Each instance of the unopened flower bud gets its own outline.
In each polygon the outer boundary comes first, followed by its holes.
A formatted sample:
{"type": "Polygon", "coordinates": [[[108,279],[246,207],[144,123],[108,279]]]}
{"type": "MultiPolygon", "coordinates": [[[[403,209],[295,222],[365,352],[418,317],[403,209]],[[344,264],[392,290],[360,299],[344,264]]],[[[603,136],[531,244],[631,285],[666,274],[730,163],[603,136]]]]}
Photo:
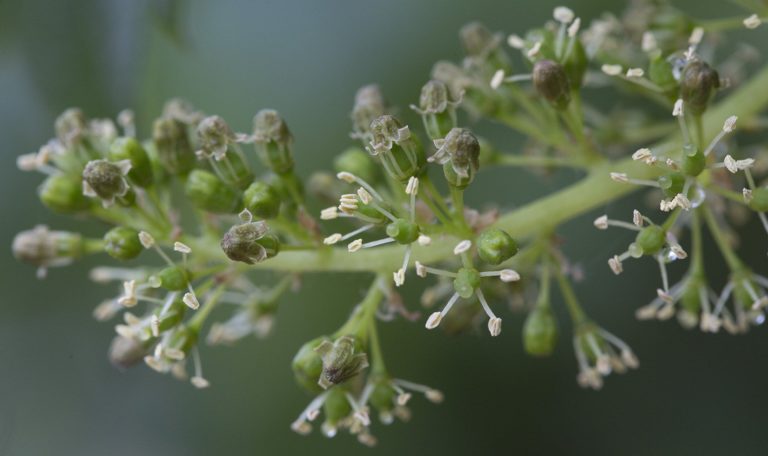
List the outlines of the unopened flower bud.
{"type": "Polygon", "coordinates": [[[544,305],[537,304],[531,311],[526,319],[523,329],[523,341],[526,352],[535,356],[549,356],[553,351],[556,345],[558,336],[557,322],[553,313],[548,303],[544,305]]]}
{"type": "Polygon", "coordinates": [[[490,31],[486,26],[479,22],[471,22],[460,28],[460,39],[465,52],[468,56],[477,57],[484,57],[497,48],[501,42],[501,38],[490,31]]]}
{"type": "Polygon", "coordinates": [[[127,137],[122,137],[115,140],[110,147],[109,158],[115,162],[126,160],[130,162],[131,166],[127,175],[131,182],[140,187],[146,188],[153,183],[153,176],[152,165],[146,151],[142,146],[135,138],[127,137]]]}
{"type": "Polygon", "coordinates": [[[112,229],[105,234],[104,239],[104,251],[114,258],[120,260],[129,260],[138,256],[144,248],[139,240],[138,231],[131,228],[119,226],[112,229]]]}
{"type": "Polygon", "coordinates": [[[751,199],[748,204],[750,208],[756,211],[761,212],[768,212],[768,188],[764,187],[759,188],[752,189],[751,199]]]}
{"type": "Polygon", "coordinates": [[[457,275],[453,282],[453,286],[456,293],[458,293],[460,297],[467,299],[471,298],[480,285],[480,274],[475,268],[461,268],[457,273],[457,275]]]}
{"type": "Polygon", "coordinates": [[[683,147],[682,165],[681,168],[683,172],[687,175],[695,177],[699,175],[706,167],[706,158],[701,150],[692,144],[689,144],[683,147]]]}
{"type": "Polygon", "coordinates": [[[686,178],[683,174],[675,172],[665,174],[659,177],[657,181],[659,183],[660,187],[666,196],[671,198],[682,192],[684,187],[686,178]]]}
{"type": "Polygon", "coordinates": [[[112,365],[120,369],[126,369],[137,364],[147,355],[149,351],[145,344],[135,339],[125,337],[118,335],[112,341],[109,348],[108,357],[112,365]]]}
{"type": "Polygon", "coordinates": [[[102,159],[90,161],[83,171],[83,193],[87,196],[96,196],[100,198],[105,205],[112,204],[116,198],[124,197],[128,192],[129,187],[125,177],[131,168],[130,161],[124,160],[114,163],[102,159]]]}
{"type": "Polygon", "coordinates": [[[324,426],[330,429],[334,429],[338,427],[340,422],[352,413],[352,409],[348,399],[347,398],[347,392],[341,388],[334,388],[329,391],[323,404],[323,408],[326,419],[324,426]]]}
{"type": "Polygon", "coordinates": [[[418,239],[420,232],[419,227],[416,223],[403,219],[398,219],[386,226],[386,234],[397,242],[404,245],[410,244],[414,242],[418,239]]]}
{"type": "Polygon", "coordinates": [[[370,126],[372,121],[386,113],[386,104],[382,93],[378,85],[373,84],[362,87],[356,92],[354,106],[351,115],[353,126],[353,136],[363,139],[370,139],[370,126]]]}
{"type": "Polygon", "coordinates": [[[699,60],[695,60],[688,63],[684,69],[680,83],[681,87],[681,96],[685,103],[686,109],[694,115],[700,115],[706,110],[711,99],[720,85],[720,79],[717,71],[713,69],[705,62],[699,60]]]}
{"type": "Polygon", "coordinates": [[[211,156],[218,160],[222,160],[226,154],[230,142],[234,141],[234,134],[221,116],[214,115],[205,118],[198,124],[196,132],[203,155],[207,156],[211,156]]]}
{"type": "Polygon", "coordinates": [[[187,289],[189,283],[191,279],[190,272],[181,266],[168,266],[160,271],[156,276],[159,281],[160,286],[171,291],[181,291],[187,289]]]}
{"type": "Polygon", "coordinates": [[[159,161],[167,172],[174,175],[186,175],[195,167],[196,159],[195,155],[190,143],[187,127],[182,121],[174,118],[163,117],[156,120],[153,126],[153,140],[159,161]]]}
{"type": "Polygon", "coordinates": [[[369,152],[380,157],[385,170],[390,177],[402,182],[406,182],[412,177],[418,174],[425,163],[425,157],[422,149],[410,132],[407,126],[403,126],[397,119],[389,115],[384,115],[375,119],[370,125],[371,135],[369,152]]]}
{"type": "Polygon", "coordinates": [[[277,237],[268,233],[268,227],[266,223],[262,221],[248,222],[232,226],[224,236],[221,241],[220,246],[230,260],[243,262],[249,264],[254,264],[275,256],[279,251],[280,244],[277,237]]]}
{"type": "Polygon", "coordinates": [[[429,80],[422,88],[418,108],[412,106],[412,108],[421,114],[427,133],[432,140],[445,137],[451,129],[455,127],[456,121],[455,107],[457,103],[451,100],[448,88],[444,83],[436,80],[429,80]]]}
{"type": "Polygon", "coordinates": [[[224,183],[214,174],[210,172],[198,169],[191,172],[188,177],[185,187],[186,195],[189,199],[197,208],[214,213],[233,213],[242,207],[241,198],[235,191],[224,183]]]}
{"type": "Polygon", "coordinates": [[[50,231],[46,226],[40,225],[33,229],[18,233],[13,240],[12,249],[14,256],[19,260],[36,266],[43,270],[48,267],[63,266],[68,264],[83,254],[84,244],[81,236],[75,233],[60,231],[50,231]]]}
{"type": "Polygon", "coordinates": [[[668,59],[663,57],[661,52],[656,52],[651,58],[648,71],[648,76],[651,81],[663,90],[666,95],[673,99],[677,97],[678,86],[678,82],[674,74],[672,62],[668,59]]]}
{"type": "Polygon", "coordinates": [[[321,390],[318,384],[319,379],[323,369],[323,363],[321,357],[315,350],[321,343],[329,341],[324,335],[304,344],[295,355],[292,361],[292,369],[296,380],[302,387],[311,392],[316,392],[321,390]]]}
{"type": "Polygon", "coordinates": [[[471,183],[479,167],[480,144],[476,137],[468,129],[460,128],[453,128],[444,139],[435,140],[435,144],[438,148],[435,154],[428,159],[444,165],[444,174],[449,184],[459,189],[464,189],[471,183]]]}
{"type": "Polygon", "coordinates": [[[370,404],[381,414],[391,413],[395,405],[396,398],[398,394],[396,390],[392,386],[390,382],[386,381],[377,381],[374,387],[369,400],[370,404]]]}
{"type": "Polygon", "coordinates": [[[340,384],[350,379],[358,374],[368,367],[368,361],[366,353],[362,349],[358,340],[351,336],[343,336],[332,342],[328,341],[324,341],[314,349],[322,359],[322,371],[318,383],[323,389],[327,389],[332,386],[340,384]]]}
{"type": "Polygon", "coordinates": [[[657,225],[649,225],[641,230],[637,235],[634,243],[641,249],[641,253],[645,255],[652,255],[658,252],[664,246],[666,238],[666,233],[664,229],[657,225]]]}
{"type": "Polygon", "coordinates": [[[68,148],[72,147],[80,142],[87,131],[88,127],[86,118],[82,111],[78,108],[69,108],[56,118],[55,125],[56,136],[63,145],[68,148]]]}
{"type": "Polygon", "coordinates": [[[477,239],[477,248],[478,254],[483,261],[493,265],[497,265],[513,257],[518,251],[518,246],[516,242],[507,232],[497,228],[492,228],[484,231],[477,239]]]}
{"type": "Polygon", "coordinates": [[[244,206],[255,216],[261,219],[271,219],[276,217],[279,213],[281,202],[279,194],[274,187],[266,183],[257,181],[251,184],[244,193],[243,200],[244,206]]]}
{"type": "Polygon", "coordinates": [[[272,171],[278,174],[285,174],[292,171],[294,164],[291,147],[293,139],[289,130],[286,124],[277,111],[269,109],[263,109],[256,114],[253,121],[254,129],[253,136],[256,150],[264,164],[270,167],[272,171]]]}
{"type": "Polygon", "coordinates": [[[350,173],[369,183],[376,182],[378,173],[376,166],[369,155],[364,151],[356,147],[353,147],[346,150],[337,156],[334,161],[334,168],[337,173],[344,172],[350,173]]]}
{"type": "Polygon", "coordinates": [[[85,210],[90,206],[90,202],[83,194],[81,180],[74,176],[60,173],[49,176],[43,183],[39,189],[39,195],[40,199],[45,206],[56,212],[65,213],[72,213],[85,210]]]}
{"type": "Polygon", "coordinates": [[[539,60],[534,64],[533,71],[533,84],[538,93],[546,99],[557,109],[565,109],[568,105],[570,101],[570,87],[567,75],[562,66],[554,61],[550,60],[539,60]]]}

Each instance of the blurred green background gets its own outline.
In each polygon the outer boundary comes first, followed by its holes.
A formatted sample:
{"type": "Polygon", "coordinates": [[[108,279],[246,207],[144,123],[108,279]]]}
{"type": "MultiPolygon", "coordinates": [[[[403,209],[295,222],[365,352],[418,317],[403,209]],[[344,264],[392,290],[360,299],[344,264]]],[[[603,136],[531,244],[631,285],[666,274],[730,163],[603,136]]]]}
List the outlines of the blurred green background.
{"type": "MultiPolygon", "coordinates": [[[[641,359],[641,369],[626,376],[611,376],[600,393],[579,390],[566,317],[560,314],[562,336],[556,356],[534,360],[523,353],[519,332],[524,317],[506,312],[503,336],[492,340],[484,333],[457,338],[424,331],[421,324],[391,323],[381,329],[388,364],[394,375],[438,387],[446,393],[447,401],[438,407],[415,398],[411,423],[373,427],[381,443],[370,451],[345,435],[329,441],[316,432],[307,438],[293,434],[288,426],[309,400],[293,382],[288,362],[303,341],[336,328],[362,293],[360,276],[308,275],[302,292],[284,301],[274,336],[265,342],[249,338],[233,348],[203,347],[204,366],[213,387],[202,392],[140,366],[124,373],[113,369],[105,358],[113,327],[91,319],[92,307],[117,290],[88,283],[87,271],[95,262],[52,271],[44,283],[36,280],[32,268],[17,264],[9,253],[12,235],[37,223],[99,234],[101,227],[50,215],[35,198],[40,176],[16,171],[15,156],[34,150],[52,135],[52,120],[66,107],[79,106],[92,116],[113,116],[125,106],[136,110],[142,135],[167,98],[181,95],[206,112],[220,114],[238,131],[248,130],[253,113],[264,107],[278,108],[294,131],[299,173],[327,167],[332,156],[350,143],[348,115],[356,87],[378,81],[393,104],[404,107],[415,100],[436,59],[460,59],[457,29],[474,18],[504,32],[522,31],[549,18],[555,1],[476,0],[298,1],[44,1],[0,0],[0,205],[4,219],[0,227],[0,245],[7,246],[0,265],[0,455],[152,455],[345,454],[353,452],[385,454],[500,452],[526,454],[764,454],[768,439],[765,427],[768,416],[768,340],[762,328],[742,337],[685,332],[674,323],[638,323],[633,310],[651,298],[658,278],[651,262],[632,263],[627,274],[614,279],[604,260],[629,240],[592,231],[588,216],[563,228],[566,251],[587,270],[587,280],[577,287],[586,309],[599,322],[631,344],[641,359]]],[[[467,198],[473,204],[494,201],[508,209],[559,186],[558,180],[505,170],[486,173],[467,198]]],[[[728,2],[688,0],[678,4],[703,18],[743,14],[728,2]]],[[[587,22],[605,10],[619,12],[625,4],[611,0],[589,0],[568,2],[587,22]]],[[[745,253],[757,270],[765,273],[765,236],[753,222],[748,228],[756,247],[745,253]]],[[[482,125],[512,151],[520,138],[482,125]]],[[[709,272],[719,287],[726,275],[714,260],[709,272]]],[[[747,37],[760,47],[767,37],[761,29],[747,37]]],[[[615,204],[603,210],[629,214],[628,204],[615,204]]],[[[415,309],[415,286],[406,300],[415,309]]]]}

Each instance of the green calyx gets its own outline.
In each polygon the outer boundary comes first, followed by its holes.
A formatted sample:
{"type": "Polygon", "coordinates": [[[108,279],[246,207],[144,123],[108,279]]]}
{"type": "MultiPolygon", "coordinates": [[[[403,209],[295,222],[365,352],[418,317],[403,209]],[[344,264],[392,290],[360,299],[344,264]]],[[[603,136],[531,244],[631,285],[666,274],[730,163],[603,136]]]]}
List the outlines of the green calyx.
{"type": "Polygon", "coordinates": [[[548,356],[553,352],[557,342],[558,336],[557,322],[554,315],[549,305],[539,305],[537,304],[527,317],[523,327],[523,342],[526,352],[534,356],[548,356]]]}
{"type": "Polygon", "coordinates": [[[682,174],[678,172],[672,172],[660,176],[657,180],[662,190],[667,197],[671,198],[682,192],[684,188],[686,177],[682,174]]]}
{"type": "Polygon", "coordinates": [[[498,265],[516,255],[519,249],[517,243],[506,231],[496,228],[492,228],[484,231],[477,239],[477,248],[478,254],[483,261],[493,265],[498,265]]]}
{"type": "Polygon", "coordinates": [[[398,219],[386,226],[386,234],[397,242],[404,245],[410,244],[416,241],[420,234],[420,230],[418,224],[404,219],[398,219]]]}
{"type": "Polygon", "coordinates": [[[666,241],[666,231],[661,226],[655,225],[651,225],[642,229],[636,236],[635,243],[641,250],[642,254],[647,255],[652,255],[658,253],[664,245],[666,241]]]}
{"type": "Polygon", "coordinates": [[[180,266],[168,266],[160,271],[156,276],[160,283],[160,286],[170,291],[179,291],[186,290],[191,279],[191,275],[189,271],[180,266]]]}
{"type": "Polygon", "coordinates": [[[457,272],[457,276],[453,282],[454,291],[459,294],[459,296],[465,299],[471,298],[480,285],[480,274],[475,268],[462,268],[457,272]]]}

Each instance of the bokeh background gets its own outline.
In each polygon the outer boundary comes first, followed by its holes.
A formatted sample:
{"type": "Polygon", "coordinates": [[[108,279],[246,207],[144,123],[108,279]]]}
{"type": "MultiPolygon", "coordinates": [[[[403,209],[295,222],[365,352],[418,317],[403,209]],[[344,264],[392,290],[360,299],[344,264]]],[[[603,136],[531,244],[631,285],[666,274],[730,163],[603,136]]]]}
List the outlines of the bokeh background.
{"type": "MultiPolygon", "coordinates": [[[[317,432],[307,438],[293,434],[288,426],[309,399],[294,384],[288,363],[303,341],[335,328],[360,296],[360,276],[308,275],[303,292],[284,300],[274,336],[265,342],[249,338],[233,348],[203,348],[205,370],[214,387],[201,392],[141,366],[123,373],[111,368],[105,357],[113,327],[92,320],[92,307],[116,290],[88,283],[87,269],[106,258],[55,271],[41,283],[32,268],[16,263],[9,252],[13,234],[39,223],[98,234],[102,227],[51,215],[38,202],[34,193],[41,177],[16,171],[15,156],[35,149],[52,135],[53,118],[68,106],[80,106],[91,116],[113,116],[125,106],[136,110],[142,135],[167,98],[181,95],[206,112],[221,114],[237,130],[247,130],[253,113],[266,106],[281,110],[295,134],[299,173],[327,167],[332,156],[350,143],[348,116],[355,88],[369,82],[380,82],[392,104],[403,106],[415,101],[434,61],[460,58],[457,28],[474,18],[505,32],[522,31],[549,18],[555,2],[506,0],[266,1],[192,1],[0,0],[0,245],[7,246],[0,258],[0,455],[155,455],[344,454],[486,453],[550,454],[764,454],[768,439],[765,428],[768,417],[768,336],[762,328],[742,337],[685,332],[674,323],[640,323],[633,319],[634,309],[653,297],[657,276],[651,262],[631,264],[629,273],[614,279],[604,260],[629,240],[590,230],[590,216],[562,227],[566,251],[587,270],[587,280],[577,288],[587,310],[595,319],[628,341],[641,359],[640,371],[609,378],[601,393],[579,390],[566,316],[560,313],[562,336],[556,356],[536,360],[524,355],[519,333],[524,316],[505,313],[504,335],[492,340],[484,332],[459,338],[424,331],[421,324],[392,323],[381,328],[389,367],[398,376],[440,387],[448,399],[438,407],[415,398],[411,423],[373,428],[381,443],[371,451],[345,435],[329,441],[317,432]]],[[[554,189],[574,176],[541,177],[506,170],[484,174],[468,197],[470,204],[493,200],[508,209],[554,189]]],[[[745,255],[757,270],[766,273],[766,235],[753,223],[746,228],[745,255]]],[[[676,3],[705,19],[743,14],[728,2],[688,0],[676,3]]],[[[586,21],[605,11],[619,12],[625,4],[611,0],[568,1],[586,21]]],[[[521,138],[480,125],[512,151],[521,138]]],[[[709,272],[719,287],[726,274],[714,260],[709,272]]],[[[736,35],[764,46],[765,31],[736,35]]],[[[629,214],[629,201],[600,209],[629,214]]],[[[414,288],[407,300],[415,308],[414,288]]]]}

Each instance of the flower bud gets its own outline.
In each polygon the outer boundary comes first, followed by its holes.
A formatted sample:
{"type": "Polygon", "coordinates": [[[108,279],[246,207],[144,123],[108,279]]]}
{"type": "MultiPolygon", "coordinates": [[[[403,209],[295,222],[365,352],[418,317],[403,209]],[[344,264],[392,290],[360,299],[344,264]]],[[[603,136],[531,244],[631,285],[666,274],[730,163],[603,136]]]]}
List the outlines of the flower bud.
{"type": "Polygon", "coordinates": [[[561,110],[566,108],[570,101],[570,87],[568,78],[562,66],[554,61],[550,60],[539,60],[534,64],[533,71],[533,84],[538,93],[546,99],[557,109],[561,110]]]}
{"type": "Polygon", "coordinates": [[[329,391],[323,404],[326,420],[324,426],[333,429],[337,428],[342,420],[352,413],[352,409],[346,395],[348,393],[342,388],[334,388],[329,391]]]}
{"type": "Polygon", "coordinates": [[[695,177],[699,175],[706,167],[706,158],[701,150],[692,144],[688,144],[683,147],[682,165],[681,163],[682,171],[687,175],[695,177]]]}
{"type": "Polygon", "coordinates": [[[436,162],[444,165],[444,174],[449,184],[460,189],[466,188],[472,181],[479,167],[480,144],[476,137],[468,129],[460,128],[453,128],[444,139],[435,140],[435,144],[438,149],[434,155],[430,157],[429,161],[436,162]]]}
{"type": "Polygon", "coordinates": [[[122,260],[129,260],[138,256],[142,252],[143,248],[139,239],[139,234],[136,230],[126,227],[119,226],[112,229],[105,234],[104,239],[104,248],[105,252],[115,259],[122,260]]]}
{"type": "Polygon", "coordinates": [[[752,197],[749,203],[749,207],[754,210],[760,212],[768,212],[768,188],[764,187],[752,190],[752,197]]]}
{"type": "Polygon", "coordinates": [[[196,169],[189,174],[185,187],[185,191],[188,198],[197,208],[214,213],[233,213],[242,207],[241,198],[235,191],[224,183],[214,174],[207,171],[196,169]]]}
{"type": "Polygon", "coordinates": [[[477,239],[477,249],[479,257],[484,261],[493,265],[497,265],[507,260],[517,254],[518,248],[516,241],[505,231],[497,228],[492,228],[484,231],[477,239]]]}
{"type": "Polygon", "coordinates": [[[346,150],[337,156],[334,161],[334,168],[336,172],[349,172],[369,183],[376,182],[378,175],[376,166],[368,154],[359,148],[354,147],[346,150]]]}
{"type": "Polygon", "coordinates": [[[672,172],[660,176],[657,181],[666,197],[672,198],[683,191],[686,179],[683,174],[676,172],[672,172]]]}
{"type": "Polygon", "coordinates": [[[262,221],[248,222],[232,226],[221,240],[220,245],[227,257],[233,261],[238,261],[250,264],[254,264],[275,256],[279,251],[280,244],[277,237],[268,233],[268,227],[266,223],[262,221]]]}
{"type": "Polygon", "coordinates": [[[146,151],[142,146],[135,138],[127,137],[115,139],[111,146],[109,156],[110,160],[115,161],[128,160],[131,165],[130,169],[127,175],[131,182],[140,187],[146,188],[152,184],[153,178],[152,164],[146,151]]]}
{"type": "Polygon", "coordinates": [[[276,217],[279,213],[281,202],[280,197],[276,189],[267,183],[257,181],[253,183],[245,190],[243,198],[244,206],[255,216],[262,219],[271,219],[276,217]]]}
{"type": "Polygon", "coordinates": [[[254,134],[255,148],[261,159],[272,171],[278,174],[285,174],[293,170],[294,163],[292,155],[291,147],[293,139],[289,130],[286,124],[277,111],[268,109],[263,109],[256,114],[253,121],[254,125],[254,134]]]}
{"type": "Polygon", "coordinates": [[[191,275],[189,271],[180,266],[168,266],[160,271],[156,276],[161,286],[170,291],[181,291],[187,289],[189,283],[191,279],[191,275]]]}
{"type": "Polygon", "coordinates": [[[12,250],[16,259],[33,265],[42,269],[50,267],[67,265],[84,253],[84,244],[81,236],[75,233],[60,231],[50,231],[46,226],[40,225],[33,229],[18,233],[15,237],[12,246],[12,250]]]}
{"type": "Polygon", "coordinates": [[[155,121],[153,127],[153,142],[159,160],[161,164],[168,173],[175,175],[187,175],[195,166],[196,158],[190,143],[186,125],[182,122],[174,118],[161,117],[155,121]]]}
{"type": "Polygon", "coordinates": [[[322,371],[318,383],[323,389],[327,389],[332,386],[340,384],[348,380],[362,372],[368,365],[367,355],[362,349],[358,340],[351,336],[343,336],[332,342],[328,341],[324,341],[314,349],[322,360],[322,371]]]}
{"type": "MultiPolygon", "coordinates": [[[[353,126],[353,136],[365,140],[369,140],[370,132],[370,128],[372,121],[386,113],[386,104],[382,93],[378,85],[372,84],[361,87],[356,93],[354,105],[351,115],[353,126]]],[[[350,169],[345,171],[353,172],[350,169]]]]}
{"type": "Polygon", "coordinates": [[[148,354],[149,350],[147,344],[134,339],[121,336],[115,336],[112,341],[109,348],[108,357],[113,366],[120,369],[126,369],[133,366],[142,360],[148,354]]]}
{"type": "Polygon", "coordinates": [[[311,392],[316,392],[321,390],[317,384],[323,369],[323,363],[321,357],[315,350],[322,342],[328,342],[328,337],[322,336],[305,343],[299,350],[294,357],[292,361],[292,369],[296,380],[302,387],[311,392]]]}
{"type": "Polygon", "coordinates": [[[531,311],[526,319],[523,329],[523,341],[526,352],[534,356],[549,356],[554,350],[558,336],[557,323],[554,315],[548,303],[542,305],[538,303],[531,311]]]}
{"type": "Polygon", "coordinates": [[[649,225],[641,230],[637,235],[635,241],[636,244],[641,250],[644,255],[652,255],[661,250],[665,243],[666,237],[666,233],[664,229],[657,225],[649,225]]]}
{"type": "Polygon", "coordinates": [[[53,174],[46,179],[39,189],[39,195],[40,199],[45,206],[56,212],[63,213],[71,213],[85,210],[90,206],[90,202],[83,194],[81,180],[73,176],[65,174],[53,174]]]}
{"type": "Polygon", "coordinates": [[[471,22],[460,28],[460,41],[467,56],[476,57],[485,57],[499,46],[501,38],[493,33],[480,22],[471,22]]]}
{"type": "Polygon", "coordinates": [[[392,238],[397,242],[404,245],[410,244],[416,241],[420,234],[419,226],[415,223],[401,218],[387,225],[386,230],[387,235],[392,238]]]}
{"type": "Polygon", "coordinates": [[[83,193],[87,196],[98,196],[106,206],[114,203],[115,198],[123,197],[128,193],[129,187],[125,177],[131,168],[130,161],[124,160],[114,163],[103,159],[89,161],[82,173],[83,183],[83,193]]]}
{"type": "Polygon", "coordinates": [[[705,62],[699,60],[695,60],[688,63],[684,69],[680,83],[681,89],[681,96],[685,103],[685,109],[695,115],[700,115],[706,110],[711,99],[720,85],[720,79],[718,73],[705,62]]]}
{"type": "Polygon", "coordinates": [[[435,139],[444,138],[448,133],[456,124],[456,119],[455,106],[457,103],[450,100],[448,87],[442,82],[435,80],[430,80],[422,87],[418,109],[414,108],[421,116],[427,133],[431,139],[435,139]]]}
{"type": "Polygon", "coordinates": [[[425,157],[422,149],[410,132],[407,126],[403,126],[397,119],[389,115],[384,115],[375,119],[370,125],[371,139],[368,149],[371,154],[380,156],[382,164],[390,177],[402,182],[406,182],[413,176],[418,174],[425,163],[425,157]]]}
{"type": "Polygon", "coordinates": [[[390,382],[382,380],[376,382],[369,399],[370,404],[381,414],[390,413],[394,407],[394,406],[398,393],[392,386],[390,382]]]}
{"type": "Polygon", "coordinates": [[[465,299],[469,299],[474,295],[475,291],[480,285],[480,276],[478,271],[473,268],[460,268],[453,282],[454,289],[459,296],[465,299]]]}
{"type": "Polygon", "coordinates": [[[666,95],[671,99],[677,96],[678,88],[678,82],[674,74],[672,62],[669,59],[663,58],[661,53],[657,52],[652,56],[649,64],[648,75],[650,80],[663,90],[666,95]]]}
{"type": "Polygon", "coordinates": [[[88,129],[87,120],[83,112],[78,108],[69,108],[57,117],[55,124],[55,129],[57,138],[65,147],[70,148],[81,142],[88,129]]]}

